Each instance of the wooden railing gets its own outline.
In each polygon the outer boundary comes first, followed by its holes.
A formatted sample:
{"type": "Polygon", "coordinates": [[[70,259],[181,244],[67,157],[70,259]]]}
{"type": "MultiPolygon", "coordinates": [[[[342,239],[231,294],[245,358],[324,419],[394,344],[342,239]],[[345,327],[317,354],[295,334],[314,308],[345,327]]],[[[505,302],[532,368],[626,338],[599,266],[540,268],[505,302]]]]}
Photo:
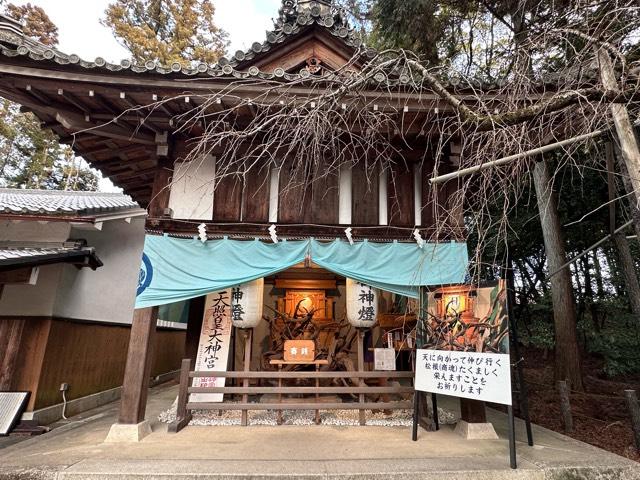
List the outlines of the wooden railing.
{"type": "Polygon", "coordinates": [[[264,371],[204,372],[191,371],[191,360],[185,359],[182,363],[176,420],[169,425],[169,431],[174,433],[179,431],[191,421],[193,410],[239,410],[243,412],[243,425],[247,425],[246,412],[260,410],[273,410],[279,412],[286,410],[360,410],[360,424],[365,425],[364,410],[396,410],[414,408],[411,400],[377,402],[365,401],[365,394],[391,395],[414,394],[414,388],[410,386],[367,386],[364,380],[413,378],[413,372],[349,371],[332,372],[322,371],[269,372],[264,371]],[[276,380],[299,379],[320,380],[325,379],[359,379],[359,386],[259,386],[191,387],[192,379],[210,377],[245,380],[247,386],[250,379],[276,380]],[[247,396],[259,394],[312,394],[316,396],[314,402],[284,403],[250,403],[247,396]],[[215,393],[229,395],[243,395],[242,403],[223,402],[219,403],[205,402],[189,402],[189,395],[196,393],[215,393]],[[351,394],[359,396],[359,402],[340,402],[329,403],[318,401],[319,395],[335,395],[338,394],[351,394]]]}

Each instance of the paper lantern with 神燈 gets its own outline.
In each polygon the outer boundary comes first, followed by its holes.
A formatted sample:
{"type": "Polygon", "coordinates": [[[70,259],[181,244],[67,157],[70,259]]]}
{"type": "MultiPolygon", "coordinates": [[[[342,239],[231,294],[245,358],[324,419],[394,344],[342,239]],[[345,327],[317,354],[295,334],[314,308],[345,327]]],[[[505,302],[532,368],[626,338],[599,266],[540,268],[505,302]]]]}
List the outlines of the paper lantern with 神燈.
{"type": "Polygon", "coordinates": [[[376,289],[352,279],[346,278],[346,306],[347,318],[350,324],[357,328],[372,328],[376,322],[378,310],[377,303],[378,297],[376,289]]]}
{"type": "Polygon", "coordinates": [[[231,301],[230,312],[232,324],[238,328],[247,329],[256,327],[262,318],[263,304],[264,279],[261,278],[252,282],[242,284],[231,289],[231,301]]]}

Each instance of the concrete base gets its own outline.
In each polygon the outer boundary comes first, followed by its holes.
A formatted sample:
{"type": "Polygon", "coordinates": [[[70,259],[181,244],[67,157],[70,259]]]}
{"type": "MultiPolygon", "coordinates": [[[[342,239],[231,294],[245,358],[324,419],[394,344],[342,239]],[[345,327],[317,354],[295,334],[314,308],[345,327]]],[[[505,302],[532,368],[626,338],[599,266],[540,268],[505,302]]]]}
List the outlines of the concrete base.
{"type": "Polygon", "coordinates": [[[121,424],[117,423],[112,425],[108,434],[105,440],[105,443],[123,443],[140,442],[145,437],[152,433],[151,424],[146,420],[138,424],[134,425],[121,424]]]}
{"type": "Polygon", "coordinates": [[[463,420],[459,420],[455,428],[454,432],[467,440],[497,440],[500,439],[491,423],[469,423],[463,420]]]}
{"type": "MultiPolygon", "coordinates": [[[[0,480],[313,480],[640,480],[640,464],[533,425],[535,447],[527,447],[524,422],[516,418],[516,435],[518,446],[518,470],[510,470],[506,414],[487,408],[488,418],[500,436],[500,440],[464,442],[448,425],[435,432],[420,431],[416,442],[411,441],[411,429],[406,427],[265,426],[253,427],[229,426],[220,427],[188,426],[176,435],[166,434],[166,426],[157,422],[157,416],[173,403],[177,394],[177,385],[150,390],[146,413],[154,432],[140,443],[103,443],[107,433],[117,419],[119,407],[118,402],[94,412],[81,423],[76,419],[43,435],[1,448],[4,437],[0,438],[0,480]]],[[[439,400],[442,409],[456,411],[460,399],[441,396],[439,400]]]]}

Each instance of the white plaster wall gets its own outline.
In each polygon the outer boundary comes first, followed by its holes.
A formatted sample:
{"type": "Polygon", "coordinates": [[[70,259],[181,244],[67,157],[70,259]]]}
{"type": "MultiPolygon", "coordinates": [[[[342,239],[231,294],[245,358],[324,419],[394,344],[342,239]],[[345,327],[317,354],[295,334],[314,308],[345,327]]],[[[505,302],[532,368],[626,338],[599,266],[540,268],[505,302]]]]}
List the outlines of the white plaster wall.
{"type": "Polygon", "coordinates": [[[0,222],[0,241],[42,242],[63,242],[68,240],[71,228],[68,222],[13,221],[12,221],[7,220],[0,222]]]}
{"type": "Polygon", "coordinates": [[[114,323],[131,323],[135,301],[136,292],[144,243],[144,218],[133,218],[130,224],[122,220],[105,222],[101,231],[72,230],[70,238],[87,240],[89,246],[93,246],[104,265],[95,271],[85,268],[79,270],[72,266],[64,266],[53,313],[57,317],[98,321],[114,323]]]}
{"type": "MultiPolygon", "coordinates": [[[[6,285],[0,297],[0,315],[51,316],[56,299],[57,285],[63,269],[62,265],[50,265],[39,268],[37,283],[33,285],[6,285]]],[[[68,239],[71,228],[68,222],[13,221],[7,220],[0,222],[0,241],[29,242],[63,242],[68,239]]]]}
{"type": "Polygon", "coordinates": [[[57,295],[57,289],[61,276],[63,268],[70,268],[59,265],[49,265],[39,267],[38,277],[35,285],[6,285],[0,297],[0,316],[43,316],[47,317],[52,315],[57,295]]]}
{"type": "Polygon", "coordinates": [[[215,157],[207,156],[203,159],[186,162],[176,165],[172,181],[169,206],[173,211],[173,218],[180,219],[212,220],[213,213],[215,167],[215,157]]]}

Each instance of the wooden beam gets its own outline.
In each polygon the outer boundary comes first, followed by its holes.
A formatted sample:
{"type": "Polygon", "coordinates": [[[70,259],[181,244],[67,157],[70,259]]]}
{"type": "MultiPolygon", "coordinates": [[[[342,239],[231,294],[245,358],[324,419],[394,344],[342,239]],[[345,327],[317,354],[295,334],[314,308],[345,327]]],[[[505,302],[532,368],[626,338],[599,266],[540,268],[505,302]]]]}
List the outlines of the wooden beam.
{"type": "Polygon", "coordinates": [[[0,377],[0,391],[5,391],[13,389],[14,378],[19,356],[21,339],[26,319],[0,319],[0,348],[0,377]]]}
{"type": "Polygon", "coordinates": [[[153,352],[153,346],[156,330],[156,326],[158,315],[158,307],[135,310],[133,319],[122,390],[119,420],[120,424],[138,424],[144,421],[146,410],[146,403],[150,377],[153,352]]]}
{"type": "Polygon", "coordinates": [[[151,198],[151,203],[149,207],[149,216],[153,218],[162,217],[166,208],[169,206],[170,190],[170,184],[173,173],[173,167],[169,166],[168,162],[160,162],[155,172],[152,189],[151,198]]]}
{"type": "Polygon", "coordinates": [[[33,277],[34,273],[37,273],[37,268],[28,267],[9,271],[0,271],[0,284],[23,284],[32,282],[33,277]]]}

